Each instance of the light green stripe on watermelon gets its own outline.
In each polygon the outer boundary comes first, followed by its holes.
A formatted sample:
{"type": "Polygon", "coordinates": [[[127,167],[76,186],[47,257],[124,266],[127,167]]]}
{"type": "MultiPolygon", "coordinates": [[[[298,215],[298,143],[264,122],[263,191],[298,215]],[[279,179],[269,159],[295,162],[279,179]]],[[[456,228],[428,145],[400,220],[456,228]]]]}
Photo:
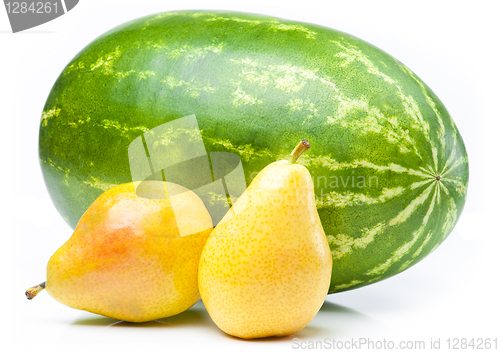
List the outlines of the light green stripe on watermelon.
{"type": "MultiPolygon", "coordinates": [[[[399,247],[392,255],[392,256],[383,263],[367,272],[368,275],[378,275],[382,274],[390,268],[390,266],[399,261],[403,256],[407,254],[411,247],[417,242],[419,238],[423,233],[427,225],[428,220],[434,208],[437,193],[434,193],[431,203],[423,219],[422,225],[413,234],[413,238],[408,242],[399,247]]],[[[430,193],[433,186],[430,186],[416,199],[412,201],[416,204],[423,203],[428,197],[430,193]]],[[[388,225],[393,225],[390,221],[388,225]]]]}
{"type": "Polygon", "coordinates": [[[195,113],[207,152],[233,152],[241,157],[247,183],[268,164],[287,156],[299,140],[307,138],[312,147],[299,161],[309,169],[313,178],[319,214],[332,251],[333,263],[331,292],[353,289],[388,278],[417,263],[437,247],[451,232],[464,206],[468,180],[468,159],[460,134],[444,106],[430,89],[402,63],[367,43],[350,35],[320,26],[249,14],[198,11],[168,13],[150,16],[126,23],[104,34],[81,51],[68,65],[57,80],[46,102],[40,126],[40,159],[46,183],[57,209],[73,228],[90,204],[107,188],[131,180],[127,151],[129,143],[146,131],[164,123],[195,113]]]}

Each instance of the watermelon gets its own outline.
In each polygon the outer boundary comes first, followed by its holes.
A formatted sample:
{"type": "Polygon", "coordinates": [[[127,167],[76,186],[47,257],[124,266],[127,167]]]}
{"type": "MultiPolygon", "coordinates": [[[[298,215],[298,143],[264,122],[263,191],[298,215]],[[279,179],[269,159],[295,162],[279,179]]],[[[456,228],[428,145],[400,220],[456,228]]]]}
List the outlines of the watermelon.
{"type": "Polygon", "coordinates": [[[62,72],[52,89],[44,107],[39,133],[39,157],[45,181],[55,206],[70,226],[74,227],[83,213],[100,194],[115,185],[132,181],[127,150],[130,143],[152,128],[195,113],[207,152],[232,152],[241,158],[247,184],[266,165],[287,156],[300,139],[307,139],[313,147],[298,160],[309,169],[313,178],[318,210],[332,253],[333,265],[330,293],[354,289],[388,278],[414,265],[435,249],[451,232],[464,206],[468,182],[468,159],[462,138],[445,107],[427,85],[403,64],[383,51],[351,35],[320,26],[253,14],[197,11],[182,11],[157,14],[128,22],[102,35],[77,54],[62,72]]]}

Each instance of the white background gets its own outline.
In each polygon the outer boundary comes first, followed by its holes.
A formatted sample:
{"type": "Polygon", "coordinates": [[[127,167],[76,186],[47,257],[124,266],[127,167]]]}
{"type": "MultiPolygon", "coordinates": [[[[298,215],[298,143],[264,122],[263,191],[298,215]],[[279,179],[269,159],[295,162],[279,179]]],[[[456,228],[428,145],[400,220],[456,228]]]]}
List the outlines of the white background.
{"type": "Polygon", "coordinates": [[[87,344],[105,350],[118,349],[126,351],[153,349],[169,352],[192,348],[225,351],[266,349],[293,351],[292,339],[308,340],[369,338],[373,340],[423,340],[430,349],[430,340],[441,339],[441,349],[446,348],[446,338],[500,338],[498,272],[499,267],[498,190],[500,75],[499,25],[496,1],[259,1],[183,1],[117,1],[82,0],[72,11],[56,20],[17,34],[12,35],[5,10],[0,9],[0,140],[2,191],[0,215],[2,289],[1,293],[2,327],[0,345],[16,346],[16,351],[39,350],[43,351],[88,350],[87,344]],[[45,187],[38,162],[37,150],[39,121],[46,98],[58,75],[75,54],[100,34],[121,23],[148,14],[179,9],[223,9],[253,12],[324,25],[355,35],[379,47],[402,61],[428,84],[448,108],[464,139],[470,159],[470,181],[466,206],[457,226],[443,245],[421,262],[398,276],[361,289],[328,296],[326,304],[307,328],[290,337],[247,342],[224,335],[212,322],[201,303],[180,315],[144,324],[129,324],[65,307],[43,292],[32,302],[27,301],[23,293],[28,287],[44,280],[46,263],[51,255],[73,233],[53,207],[45,187]]]}

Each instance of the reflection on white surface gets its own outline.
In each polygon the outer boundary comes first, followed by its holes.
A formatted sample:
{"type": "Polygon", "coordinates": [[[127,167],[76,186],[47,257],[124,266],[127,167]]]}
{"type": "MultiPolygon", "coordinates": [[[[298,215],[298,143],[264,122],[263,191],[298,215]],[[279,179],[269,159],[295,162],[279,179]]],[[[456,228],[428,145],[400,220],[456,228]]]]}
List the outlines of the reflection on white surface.
{"type": "MultiPolygon", "coordinates": [[[[160,344],[168,341],[173,345],[178,346],[185,344],[203,346],[203,340],[224,345],[245,345],[245,340],[230,336],[220,331],[210,318],[201,300],[191,308],[181,314],[144,323],[131,323],[88,313],[80,313],[72,323],[68,324],[64,334],[60,339],[60,343],[87,342],[86,337],[94,343],[107,343],[118,341],[122,344],[151,343],[160,344]],[[196,337],[196,342],[191,341],[190,337],[196,337]]],[[[332,303],[328,300],[324,304],[312,322],[305,328],[296,334],[284,337],[272,337],[255,340],[250,342],[265,342],[285,348],[290,348],[294,338],[303,340],[347,339],[353,331],[365,335],[372,335],[383,326],[380,322],[364,314],[344,306],[332,303]]]]}

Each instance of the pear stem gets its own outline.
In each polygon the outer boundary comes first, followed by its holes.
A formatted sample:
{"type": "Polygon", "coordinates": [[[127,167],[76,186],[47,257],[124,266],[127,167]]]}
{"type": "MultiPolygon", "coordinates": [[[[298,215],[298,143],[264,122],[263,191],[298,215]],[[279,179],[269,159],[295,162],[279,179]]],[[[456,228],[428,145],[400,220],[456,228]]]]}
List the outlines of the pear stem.
{"type": "Polygon", "coordinates": [[[32,287],[28,289],[25,293],[26,296],[28,300],[30,300],[34,298],[38,293],[45,289],[46,283],[47,282],[44,282],[32,287]]]}
{"type": "Polygon", "coordinates": [[[296,163],[297,159],[301,156],[303,152],[304,152],[311,147],[308,141],[304,139],[295,147],[290,156],[290,164],[292,164],[296,163]]]}

